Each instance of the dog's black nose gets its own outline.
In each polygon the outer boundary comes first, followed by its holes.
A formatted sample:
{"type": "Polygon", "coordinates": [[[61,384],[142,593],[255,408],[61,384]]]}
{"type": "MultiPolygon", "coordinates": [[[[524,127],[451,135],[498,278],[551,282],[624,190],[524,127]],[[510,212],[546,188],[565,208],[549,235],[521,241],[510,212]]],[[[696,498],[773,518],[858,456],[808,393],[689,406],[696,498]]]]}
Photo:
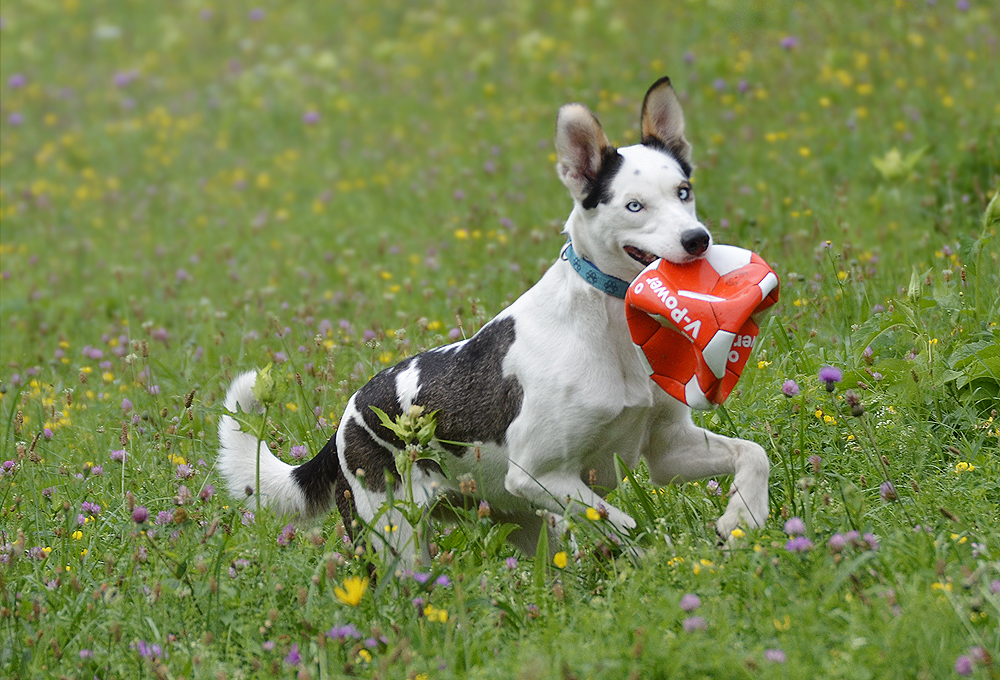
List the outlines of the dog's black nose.
{"type": "Polygon", "coordinates": [[[682,233],[681,238],[681,244],[687,253],[696,256],[701,255],[708,249],[710,242],[710,236],[708,232],[703,229],[691,229],[682,233]]]}

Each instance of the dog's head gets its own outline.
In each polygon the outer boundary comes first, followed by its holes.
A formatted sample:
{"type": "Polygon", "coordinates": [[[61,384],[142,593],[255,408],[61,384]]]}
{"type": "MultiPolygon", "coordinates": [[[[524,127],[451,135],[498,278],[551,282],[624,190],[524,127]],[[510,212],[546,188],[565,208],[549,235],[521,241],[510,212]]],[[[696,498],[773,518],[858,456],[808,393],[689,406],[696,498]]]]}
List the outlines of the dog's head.
{"type": "Polygon", "coordinates": [[[696,218],[694,193],[691,184],[691,146],[684,137],[684,119],[680,104],[668,78],[663,77],[646,92],[641,115],[642,142],[634,146],[615,148],[608,140],[597,118],[582,104],[567,104],[559,110],[556,137],[557,173],[572,195],[576,207],[565,225],[576,250],[606,273],[630,281],[647,265],[659,257],[679,264],[701,257],[711,245],[711,234],[696,218]]]}

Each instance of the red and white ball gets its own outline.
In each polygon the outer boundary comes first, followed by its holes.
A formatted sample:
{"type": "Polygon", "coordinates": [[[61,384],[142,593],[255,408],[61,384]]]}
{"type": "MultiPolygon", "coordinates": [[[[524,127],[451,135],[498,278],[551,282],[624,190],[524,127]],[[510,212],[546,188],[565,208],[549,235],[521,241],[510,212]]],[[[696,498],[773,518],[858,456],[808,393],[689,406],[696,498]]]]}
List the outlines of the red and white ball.
{"type": "Polygon", "coordinates": [[[734,388],[748,360],[759,332],[755,317],[778,301],[779,283],[777,275],[761,257],[749,250],[727,245],[712,245],[702,259],[683,264],[676,264],[660,259],[652,263],[630,284],[626,299],[626,315],[633,342],[653,381],[672,396],[694,408],[709,409],[723,402],[734,388]]]}

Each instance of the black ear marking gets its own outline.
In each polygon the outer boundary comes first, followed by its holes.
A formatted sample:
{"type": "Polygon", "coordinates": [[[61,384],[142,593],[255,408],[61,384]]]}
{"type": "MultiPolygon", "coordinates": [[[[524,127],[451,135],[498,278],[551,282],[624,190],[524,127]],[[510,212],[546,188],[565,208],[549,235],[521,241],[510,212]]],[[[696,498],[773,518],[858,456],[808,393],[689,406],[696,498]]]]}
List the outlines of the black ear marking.
{"type": "Polygon", "coordinates": [[[684,136],[685,123],[682,108],[668,77],[662,77],[653,84],[645,95],[642,107],[641,118],[642,144],[666,153],[675,159],[680,165],[685,175],[690,176],[693,170],[691,146],[684,136]]]}

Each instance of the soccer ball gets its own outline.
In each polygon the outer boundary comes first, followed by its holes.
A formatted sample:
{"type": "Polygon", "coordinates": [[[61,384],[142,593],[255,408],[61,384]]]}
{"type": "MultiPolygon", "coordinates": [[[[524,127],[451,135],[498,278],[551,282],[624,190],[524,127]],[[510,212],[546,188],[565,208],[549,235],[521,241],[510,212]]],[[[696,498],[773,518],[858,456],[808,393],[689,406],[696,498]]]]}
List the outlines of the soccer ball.
{"type": "Polygon", "coordinates": [[[626,315],[633,343],[652,380],[670,395],[696,409],[709,409],[724,402],[734,388],[750,355],[759,331],[755,318],[778,301],[779,283],[777,275],[760,256],[748,250],[728,245],[712,245],[703,258],[690,263],[676,264],[660,259],[653,262],[630,284],[626,298],[626,315]]]}

